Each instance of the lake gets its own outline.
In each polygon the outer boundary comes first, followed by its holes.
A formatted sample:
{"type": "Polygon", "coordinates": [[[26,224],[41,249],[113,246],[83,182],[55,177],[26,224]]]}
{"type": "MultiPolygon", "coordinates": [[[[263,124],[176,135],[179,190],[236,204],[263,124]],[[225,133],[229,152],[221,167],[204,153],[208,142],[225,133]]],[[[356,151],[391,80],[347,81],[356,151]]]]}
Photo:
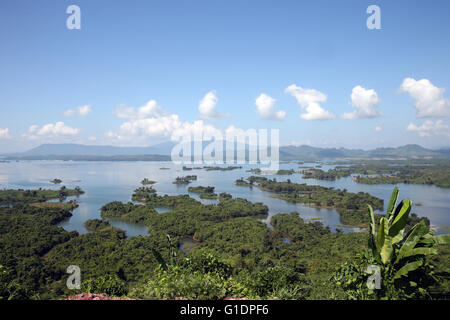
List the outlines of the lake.
{"type": "MultiPolygon", "coordinates": [[[[214,186],[216,193],[226,192],[235,197],[241,197],[253,202],[261,202],[269,207],[269,216],[266,222],[270,226],[269,221],[271,216],[278,213],[289,213],[296,210],[305,221],[320,221],[334,232],[338,228],[346,232],[358,231],[360,229],[342,227],[339,215],[335,210],[311,208],[300,204],[289,203],[283,200],[270,197],[270,193],[253,188],[235,186],[234,181],[241,177],[245,178],[253,174],[246,171],[258,165],[242,165],[242,169],[238,169],[230,171],[182,170],[182,166],[175,165],[171,162],[142,162],[60,161],[21,161],[19,162],[0,163],[0,189],[33,189],[37,188],[58,189],[63,185],[69,188],[80,186],[86,193],[76,198],[80,206],[74,210],[71,218],[61,223],[62,227],[69,231],[75,230],[82,234],[87,233],[83,223],[89,219],[100,218],[100,209],[103,205],[112,201],[130,202],[133,190],[140,186],[140,182],[144,177],[158,182],[152,186],[161,194],[175,195],[186,194],[189,186],[214,186]],[[176,185],[172,183],[177,176],[197,175],[198,179],[187,185],[176,185]],[[62,185],[54,185],[48,181],[56,178],[63,180],[62,185]],[[169,170],[160,170],[164,167],[169,170]]],[[[418,215],[429,218],[433,227],[443,227],[450,226],[450,190],[426,185],[398,184],[400,191],[400,199],[409,198],[415,203],[421,203],[423,206],[414,206],[412,211],[418,215]]],[[[326,181],[311,179],[303,179],[301,173],[287,176],[275,176],[278,181],[290,180],[296,183],[304,183],[349,190],[351,192],[367,192],[384,200],[386,206],[394,185],[370,185],[358,184],[349,177],[333,181],[326,181]]],[[[109,221],[114,225],[126,231],[127,236],[148,235],[146,226],[129,224],[119,221],[109,221]]],[[[297,162],[280,163],[280,169],[289,169],[300,170],[297,162]]],[[[219,200],[209,200],[201,199],[195,194],[189,195],[205,204],[215,204],[219,200]]],[[[327,170],[335,166],[322,162],[322,170],[327,170]]],[[[305,163],[300,166],[314,166],[318,164],[305,163]]],[[[167,211],[162,208],[157,209],[162,214],[167,211]]]]}

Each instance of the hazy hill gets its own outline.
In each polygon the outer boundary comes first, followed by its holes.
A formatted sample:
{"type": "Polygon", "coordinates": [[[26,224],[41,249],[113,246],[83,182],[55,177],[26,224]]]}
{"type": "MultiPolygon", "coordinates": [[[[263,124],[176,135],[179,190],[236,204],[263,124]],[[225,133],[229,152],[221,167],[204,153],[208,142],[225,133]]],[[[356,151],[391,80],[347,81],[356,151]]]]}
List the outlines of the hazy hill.
{"type": "MultiPolygon", "coordinates": [[[[174,145],[173,141],[147,147],[126,147],[85,145],[77,144],[44,144],[25,152],[21,153],[2,155],[8,159],[49,159],[72,160],[125,160],[129,161],[134,160],[170,160],[171,151],[174,145]]],[[[395,148],[379,148],[371,150],[336,148],[320,148],[303,145],[301,146],[286,146],[280,147],[280,160],[319,160],[323,159],[356,158],[368,159],[371,158],[406,158],[410,159],[417,158],[421,159],[430,157],[433,158],[450,158],[450,149],[434,150],[427,149],[417,145],[407,145],[395,148]]],[[[204,147],[208,144],[204,142],[204,147]]]]}
{"type": "Polygon", "coordinates": [[[174,144],[170,142],[147,147],[121,147],[115,146],[93,145],[71,144],[43,144],[26,152],[13,154],[9,154],[8,156],[18,157],[43,156],[67,156],[71,155],[86,156],[109,156],[132,155],[170,155],[170,152],[174,144]]]}

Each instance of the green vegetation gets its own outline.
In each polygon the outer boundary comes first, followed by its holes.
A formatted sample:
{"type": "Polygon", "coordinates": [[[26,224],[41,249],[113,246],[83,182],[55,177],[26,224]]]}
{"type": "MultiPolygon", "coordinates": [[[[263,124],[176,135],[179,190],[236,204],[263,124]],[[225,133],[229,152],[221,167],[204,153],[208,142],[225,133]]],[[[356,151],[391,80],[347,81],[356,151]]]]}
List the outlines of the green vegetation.
{"type": "MultiPolygon", "coordinates": [[[[291,169],[288,170],[284,169],[280,169],[274,174],[279,175],[291,175],[295,173],[295,171],[291,169]]],[[[261,173],[262,175],[262,170],[259,168],[254,168],[249,170],[245,171],[260,175],[261,173]]]]}
{"type": "Polygon", "coordinates": [[[337,180],[342,177],[347,177],[351,175],[351,171],[346,168],[344,169],[331,169],[327,171],[324,171],[320,169],[314,169],[302,170],[298,173],[302,173],[304,179],[309,179],[330,180],[337,180]]]}
{"type": "Polygon", "coordinates": [[[22,190],[24,189],[12,190],[10,189],[0,190],[0,205],[5,204],[23,204],[32,203],[43,202],[54,199],[64,199],[71,196],[77,196],[85,193],[78,186],[74,189],[68,189],[63,186],[58,190],[45,190],[41,189],[35,190],[22,190]]]}
{"type": "Polygon", "coordinates": [[[235,184],[238,186],[243,186],[252,187],[253,185],[253,181],[251,182],[246,181],[245,179],[241,177],[241,178],[235,181],[235,184]]]}
{"type": "Polygon", "coordinates": [[[237,169],[241,169],[243,167],[239,166],[230,166],[224,167],[214,166],[216,167],[210,166],[205,166],[202,168],[207,170],[205,171],[229,171],[237,169]]]}
{"type": "Polygon", "coordinates": [[[155,181],[149,180],[148,178],[144,178],[141,182],[142,185],[149,185],[154,184],[157,182],[155,181]]]}
{"type": "Polygon", "coordinates": [[[102,206],[101,211],[101,217],[106,218],[119,219],[125,222],[137,224],[141,224],[145,222],[148,214],[157,214],[157,211],[153,208],[142,205],[135,205],[130,202],[126,204],[120,203],[122,202],[115,201],[102,206]]]}
{"type": "MultiPolygon", "coordinates": [[[[357,175],[354,179],[356,182],[366,184],[392,184],[405,183],[434,185],[445,188],[450,188],[450,163],[446,160],[418,160],[372,161],[367,160],[365,161],[358,161],[348,166],[337,166],[333,169],[326,171],[319,169],[310,169],[299,171],[299,173],[303,173],[305,179],[334,180],[352,175],[357,175]]],[[[344,162],[336,162],[341,164],[344,162]]]]}
{"type": "Polygon", "coordinates": [[[392,299],[425,298],[430,297],[430,287],[439,283],[439,276],[433,273],[434,267],[426,257],[437,254],[439,244],[450,244],[450,235],[434,236],[424,222],[420,221],[407,231],[406,226],[412,203],[409,199],[401,201],[396,207],[399,192],[397,187],[395,187],[388,205],[386,215],[380,219],[378,226],[375,222],[375,217],[372,208],[369,204],[370,226],[368,246],[370,250],[356,257],[354,261],[344,264],[334,277],[335,283],[343,287],[346,295],[353,299],[392,299]],[[380,288],[375,288],[376,284],[371,288],[366,285],[367,277],[362,271],[370,266],[374,266],[380,270],[380,288]]]}
{"type": "Polygon", "coordinates": [[[84,224],[87,230],[95,232],[99,232],[108,231],[115,229],[115,230],[120,231],[120,229],[113,227],[109,222],[105,220],[95,219],[89,219],[91,220],[87,220],[84,224]]]}
{"type": "MultiPolygon", "coordinates": [[[[308,206],[322,208],[334,208],[339,212],[342,223],[346,225],[359,226],[367,226],[365,214],[367,204],[371,205],[376,209],[381,210],[383,207],[383,200],[362,192],[356,193],[350,193],[345,190],[337,190],[320,186],[312,186],[304,184],[297,184],[289,181],[285,182],[277,182],[275,178],[271,180],[264,177],[251,176],[247,179],[250,186],[257,182],[256,186],[263,190],[276,193],[275,197],[291,202],[303,203],[308,206]]],[[[236,184],[241,185],[245,185],[237,180],[236,184]]]]}
{"type": "Polygon", "coordinates": [[[141,187],[136,189],[135,189],[133,194],[132,196],[132,200],[135,201],[145,202],[147,199],[156,193],[156,190],[151,187],[141,187]]]}
{"type": "Polygon", "coordinates": [[[196,186],[198,187],[189,187],[187,192],[198,193],[200,198],[205,199],[217,199],[218,197],[216,193],[214,193],[214,187],[209,187],[211,186],[206,187],[200,186],[196,186]]]}
{"type": "Polygon", "coordinates": [[[277,175],[291,175],[295,173],[295,171],[291,169],[287,170],[283,170],[285,169],[281,170],[278,170],[276,174],[277,175]]]}
{"type": "Polygon", "coordinates": [[[177,177],[173,184],[188,184],[192,181],[198,180],[196,175],[189,175],[187,176],[181,177],[177,177]]]}
{"type": "MultiPolygon", "coordinates": [[[[413,215],[409,216],[410,202],[404,201],[385,218],[387,227],[375,227],[374,215],[366,216],[366,220],[371,222],[370,233],[332,233],[318,221],[306,222],[296,213],[280,213],[271,217],[272,229],[258,219],[268,216],[267,206],[221,193],[217,205],[204,205],[187,195],[170,196],[149,192],[141,204],[112,202],[101,207],[101,219],[87,220],[86,227],[93,232],[81,235],[66,231],[56,225],[72,215],[65,206],[38,206],[23,204],[12,207],[0,207],[0,299],[59,299],[78,292],[103,293],[114,296],[126,296],[141,299],[222,299],[227,297],[299,299],[366,298],[410,298],[409,286],[426,290],[427,294],[413,295],[420,298],[440,297],[449,292],[448,271],[450,246],[436,246],[445,238],[431,236],[426,221],[413,215]],[[368,276],[360,269],[368,262],[381,265],[387,277],[400,273],[404,265],[423,261],[421,266],[404,274],[398,279],[393,279],[392,290],[383,288],[379,293],[371,293],[362,287],[368,276]],[[128,222],[146,224],[151,235],[127,238],[122,230],[112,227],[105,219],[118,219],[128,222]],[[81,266],[83,283],[80,290],[71,291],[64,285],[68,276],[66,270],[69,265],[81,266]],[[188,239],[196,243],[185,252],[178,249],[179,245],[188,239]],[[367,252],[367,240],[369,236],[375,239],[375,249],[367,252]],[[171,211],[159,214],[153,207],[170,207],[171,211]],[[429,258],[425,254],[436,250],[440,253],[429,258]],[[388,247],[392,243],[392,254],[385,256],[388,247]],[[432,281],[433,276],[445,280],[432,281]],[[359,258],[362,251],[367,258],[359,258]]],[[[284,189],[285,185],[277,185],[277,181],[254,177],[258,186],[265,184],[284,189]]],[[[345,203],[354,196],[343,191],[335,191],[343,194],[336,197],[345,203]]],[[[312,199],[317,197],[326,190],[312,189],[312,199]]],[[[305,185],[294,186],[294,191],[303,190],[305,185]]],[[[395,208],[395,201],[390,201],[389,208],[395,208]]],[[[368,203],[378,203],[369,197],[368,203]]],[[[9,204],[16,204],[13,198],[9,204]]]]}

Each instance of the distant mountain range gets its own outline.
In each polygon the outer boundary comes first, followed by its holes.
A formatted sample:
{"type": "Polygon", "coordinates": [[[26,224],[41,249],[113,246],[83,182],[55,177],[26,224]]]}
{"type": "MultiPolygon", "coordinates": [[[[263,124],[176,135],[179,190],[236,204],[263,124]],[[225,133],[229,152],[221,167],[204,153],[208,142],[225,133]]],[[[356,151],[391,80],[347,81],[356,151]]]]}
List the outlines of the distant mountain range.
{"type": "Polygon", "coordinates": [[[371,150],[336,148],[319,148],[308,146],[288,146],[280,148],[280,158],[287,160],[302,159],[316,160],[327,159],[335,159],[348,158],[352,159],[359,158],[364,159],[383,158],[381,159],[394,158],[420,159],[431,158],[450,158],[450,151],[446,149],[440,150],[432,150],[424,148],[419,145],[412,144],[393,148],[378,148],[371,150]]]}
{"type": "MultiPolygon", "coordinates": [[[[72,144],[44,144],[23,153],[3,154],[1,158],[9,160],[94,160],[130,161],[134,160],[149,161],[159,161],[170,160],[171,151],[174,145],[173,141],[147,147],[126,147],[72,144]]],[[[417,145],[407,145],[394,148],[379,148],[371,150],[336,148],[320,148],[304,145],[300,146],[286,146],[280,147],[280,160],[312,160],[335,159],[388,159],[392,158],[423,159],[450,158],[450,149],[433,150],[427,149],[417,145]]]]}

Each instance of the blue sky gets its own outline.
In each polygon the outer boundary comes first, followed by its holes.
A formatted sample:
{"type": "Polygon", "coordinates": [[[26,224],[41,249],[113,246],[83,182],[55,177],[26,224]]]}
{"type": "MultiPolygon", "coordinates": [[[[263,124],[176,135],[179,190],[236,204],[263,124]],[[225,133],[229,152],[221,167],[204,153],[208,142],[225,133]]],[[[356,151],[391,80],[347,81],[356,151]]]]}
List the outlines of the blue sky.
{"type": "Polygon", "coordinates": [[[433,148],[450,146],[450,58],[450,1],[284,1],[267,0],[125,1],[1,0],[0,8],[0,153],[21,151],[45,142],[71,142],[91,144],[152,145],[199,128],[207,130],[224,130],[232,126],[236,128],[279,128],[281,144],[307,144],[324,147],[370,148],[414,143],[433,148]],[[369,30],[366,25],[368,5],[379,5],[381,12],[381,30],[369,30]],[[66,26],[68,5],[77,5],[81,10],[81,30],[69,30],[66,26]]]}

